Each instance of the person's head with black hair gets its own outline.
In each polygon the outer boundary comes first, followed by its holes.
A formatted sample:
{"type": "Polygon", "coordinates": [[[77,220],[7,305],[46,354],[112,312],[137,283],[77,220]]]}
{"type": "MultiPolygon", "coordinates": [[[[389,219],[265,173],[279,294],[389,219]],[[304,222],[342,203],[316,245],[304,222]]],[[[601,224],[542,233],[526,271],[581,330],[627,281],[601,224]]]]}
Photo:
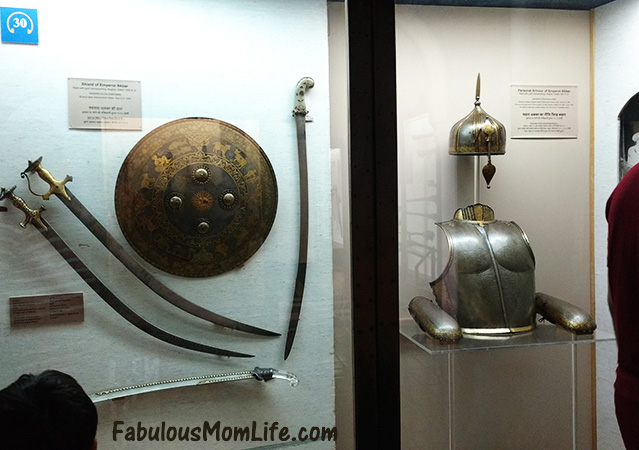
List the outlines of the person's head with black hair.
{"type": "Polygon", "coordinates": [[[25,374],[21,376],[14,382],[0,391],[0,441],[2,448],[14,450],[91,450],[96,448],[97,412],[95,406],[82,388],[73,377],[55,370],[47,370],[37,375],[25,374]]]}

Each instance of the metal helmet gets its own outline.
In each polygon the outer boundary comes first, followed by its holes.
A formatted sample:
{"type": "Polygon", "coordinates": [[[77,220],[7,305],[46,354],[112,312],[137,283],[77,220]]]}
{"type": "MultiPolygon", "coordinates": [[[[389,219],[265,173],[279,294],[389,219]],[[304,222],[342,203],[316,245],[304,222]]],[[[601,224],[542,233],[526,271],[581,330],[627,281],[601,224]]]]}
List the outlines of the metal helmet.
{"type": "Polygon", "coordinates": [[[482,170],[488,186],[496,170],[491,161],[491,155],[505,155],[506,137],[506,131],[504,125],[484,111],[481,107],[480,96],[480,76],[478,73],[476,88],[475,108],[467,115],[453,126],[450,132],[449,145],[449,155],[488,155],[488,163],[482,170]]]}
{"type": "Polygon", "coordinates": [[[453,126],[450,132],[449,149],[449,154],[454,155],[501,155],[505,154],[506,135],[505,127],[498,121],[487,113],[481,108],[480,95],[480,75],[478,74],[477,81],[475,107],[471,112],[453,126]]]}

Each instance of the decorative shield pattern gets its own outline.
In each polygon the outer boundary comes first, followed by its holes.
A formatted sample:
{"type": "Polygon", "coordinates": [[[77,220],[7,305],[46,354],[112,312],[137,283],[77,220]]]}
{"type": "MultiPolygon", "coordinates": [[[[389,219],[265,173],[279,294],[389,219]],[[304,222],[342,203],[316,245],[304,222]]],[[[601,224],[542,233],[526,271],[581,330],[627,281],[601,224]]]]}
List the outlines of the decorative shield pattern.
{"type": "Polygon", "coordinates": [[[202,277],[216,275],[240,266],[258,250],[270,231],[275,217],[277,205],[277,185],[272,166],[260,146],[247,134],[233,125],[215,119],[189,118],[170,122],[155,129],[142,138],[129,153],[120,170],[116,184],[115,201],[117,218],[124,235],[136,252],[154,266],[173,274],[189,277],[202,277]]]}

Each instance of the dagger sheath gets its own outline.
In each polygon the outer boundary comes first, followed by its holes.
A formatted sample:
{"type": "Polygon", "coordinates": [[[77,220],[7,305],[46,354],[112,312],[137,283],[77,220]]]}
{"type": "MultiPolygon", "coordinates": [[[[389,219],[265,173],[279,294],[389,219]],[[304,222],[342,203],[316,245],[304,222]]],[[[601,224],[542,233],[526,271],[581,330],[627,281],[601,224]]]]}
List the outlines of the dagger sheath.
{"type": "Polygon", "coordinates": [[[114,237],[100,223],[66,186],[66,182],[73,179],[68,176],[61,182],[55,180],[49,172],[40,165],[41,157],[34,162],[29,164],[23,175],[27,172],[35,172],[52,187],[47,194],[42,195],[43,199],[48,199],[51,194],[55,194],[62,202],[121,263],[136,277],[158,295],[181,310],[218,325],[232,329],[258,335],[269,336],[279,336],[280,334],[234,320],[213,312],[191,302],[168,287],[156,278],[122,247],[114,237]]]}
{"type": "Polygon", "coordinates": [[[296,99],[293,114],[295,118],[297,135],[299,171],[300,205],[300,223],[299,242],[298,265],[293,298],[286,341],[284,357],[285,361],[290,354],[298,325],[302,303],[305,283],[307,264],[308,236],[308,181],[307,158],[305,125],[307,112],[304,97],[307,89],[314,87],[314,82],[311,78],[305,77],[300,80],[296,87],[296,99]]]}

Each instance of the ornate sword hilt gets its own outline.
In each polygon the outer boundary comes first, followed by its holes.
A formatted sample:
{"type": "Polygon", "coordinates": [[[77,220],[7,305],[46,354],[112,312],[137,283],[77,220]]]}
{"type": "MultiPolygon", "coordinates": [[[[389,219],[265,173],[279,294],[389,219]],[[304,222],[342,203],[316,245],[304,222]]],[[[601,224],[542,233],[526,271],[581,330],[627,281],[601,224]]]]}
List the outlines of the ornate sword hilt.
{"type": "Polygon", "coordinates": [[[40,157],[35,161],[29,161],[29,164],[26,170],[20,174],[22,178],[26,178],[28,183],[28,188],[31,193],[37,196],[41,196],[44,200],[48,200],[52,194],[57,194],[61,195],[68,200],[72,200],[65,189],[65,183],[72,181],[72,177],[68,175],[61,181],[56,180],[49,171],[41,166],[42,157],[40,157]],[[49,191],[44,194],[38,194],[31,189],[30,180],[27,173],[37,173],[40,178],[49,185],[49,191]]]}
{"type": "Polygon", "coordinates": [[[34,226],[40,227],[44,230],[48,230],[46,226],[43,222],[40,213],[46,209],[42,206],[36,210],[30,208],[22,198],[14,194],[13,192],[17,186],[14,186],[8,190],[4,187],[0,187],[0,201],[9,198],[14,206],[25,213],[25,220],[19,224],[23,228],[25,228],[27,224],[33,222],[34,226]]]}
{"type": "Polygon", "coordinates": [[[298,115],[302,115],[306,116],[308,112],[306,109],[305,100],[305,96],[306,90],[312,88],[314,85],[314,80],[309,77],[303,77],[298,83],[295,90],[295,101],[293,111],[294,116],[298,115]]]}

